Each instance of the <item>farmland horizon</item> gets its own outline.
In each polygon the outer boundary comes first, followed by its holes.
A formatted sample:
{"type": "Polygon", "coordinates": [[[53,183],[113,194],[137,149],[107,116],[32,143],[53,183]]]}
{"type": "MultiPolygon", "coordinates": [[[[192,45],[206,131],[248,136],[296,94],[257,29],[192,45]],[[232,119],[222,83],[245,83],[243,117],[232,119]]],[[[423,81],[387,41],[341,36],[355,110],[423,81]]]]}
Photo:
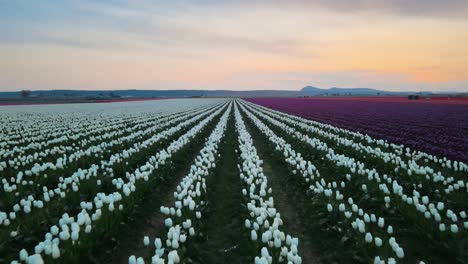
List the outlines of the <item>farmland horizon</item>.
{"type": "Polygon", "coordinates": [[[417,95],[422,97],[435,99],[439,97],[464,99],[468,98],[468,93],[460,92],[403,91],[386,91],[369,88],[339,88],[335,87],[323,89],[311,86],[307,86],[297,90],[198,90],[192,89],[178,90],[135,89],[117,90],[69,90],[65,89],[55,90],[26,90],[7,92],[0,92],[0,100],[2,104],[23,103],[42,103],[61,102],[65,103],[80,102],[106,101],[125,100],[133,99],[170,98],[205,97],[235,97],[239,98],[260,97],[335,97],[343,96],[348,97],[378,97],[382,98],[389,97],[403,97],[417,95]]]}
{"type": "Polygon", "coordinates": [[[308,85],[301,88],[283,88],[279,87],[267,88],[262,89],[260,88],[245,89],[211,88],[167,88],[163,87],[159,88],[113,88],[56,88],[52,89],[42,88],[32,88],[26,87],[11,89],[0,89],[0,93],[5,92],[19,92],[23,90],[36,91],[104,91],[130,91],[134,90],[153,91],[160,91],[165,90],[174,91],[178,90],[191,91],[256,91],[300,91],[307,87],[311,87],[323,90],[336,89],[371,89],[386,92],[418,93],[422,92],[433,93],[468,93],[468,87],[456,90],[430,89],[381,89],[378,87],[365,86],[359,87],[343,87],[337,86],[321,87],[308,85]]]}
{"type": "Polygon", "coordinates": [[[126,87],[118,88],[107,87],[101,88],[72,88],[44,88],[26,87],[10,88],[0,87],[0,93],[19,92],[23,90],[36,91],[130,91],[134,90],[151,91],[161,91],[163,90],[172,91],[238,91],[242,92],[253,91],[300,91],[308,87],[324,90],[335,89],[370,89],[382,92],[399,93],[422,93],[445,94],[468,93],[468,82],[466,86],[456,87],[452,89],[442,89],[430,86],[425,88],[421,87],[409,88],[392,88],[386,89],[376,86],[367,85],[357,86],[340,86],[336,85],[324,86],[306,84],[301,87],[273,87],[269,88],[253,87],[249,89],[235,88],[211,87],[201,87],[195,88],[185,87],[162,87],[124,88],[126,87]]]}

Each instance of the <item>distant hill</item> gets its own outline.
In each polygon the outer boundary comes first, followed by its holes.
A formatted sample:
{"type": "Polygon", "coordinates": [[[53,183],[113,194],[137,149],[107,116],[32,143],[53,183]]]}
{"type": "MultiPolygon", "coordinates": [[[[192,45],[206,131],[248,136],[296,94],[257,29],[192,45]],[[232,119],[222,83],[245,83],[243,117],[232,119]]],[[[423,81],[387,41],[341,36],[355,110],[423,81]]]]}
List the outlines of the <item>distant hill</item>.
{"type": "Polygon", "coordinates": [[[340,88],[334,87],[327,89],[323,89],[310,86],[305,86],[307,87],[302,88],[299,94],[303,96],[385,96],[383,95],[390,96],[404,96],[412,94],[426,95],[430,95],[433,93],[424,91],[422,92],[412,92],[408,91],[394,92],[381,90],[370,88],[340,88]]]}
{"type": "MultiPolygon", "coordinates": [[[[31,99],[51,98],[63,100],[70,99],[85,99],[108,98],[153,98],[176,97],[293,97],[316,96],[405,96],[411,94],[418,94],[426,96],[432,95],[432,92],[411,92],[407,91],[399,92],[394,92],[379,90],[371,88],[339,88],[335,87],[324,89],[311,86],[307,86],[298,91],[284,90],[249,90],[245,91],[223,90],[38,90],[30,92],[29,97],[31,99]]],[[[17,92],[0,92],[0,98],[7,99],[15,99],[17,100],[22,98],[20,90],[17,92]]],[[[459,93],[448,93],[451,95],[461,94],[459,93]]]]}

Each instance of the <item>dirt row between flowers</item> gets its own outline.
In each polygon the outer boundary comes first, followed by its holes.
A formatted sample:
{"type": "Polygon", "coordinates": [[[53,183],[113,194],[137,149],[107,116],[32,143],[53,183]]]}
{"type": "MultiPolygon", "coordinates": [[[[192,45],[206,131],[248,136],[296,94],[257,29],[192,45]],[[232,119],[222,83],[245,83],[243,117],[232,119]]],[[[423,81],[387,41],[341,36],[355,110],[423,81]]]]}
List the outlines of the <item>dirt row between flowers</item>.
{"type": "Polygon", "coordinates": [[[207,179],[208,199],[207,209],[204,216],[202,231],[205,235],[193,245],[195,250],[188,251],[194,263],[250,263],[254,259],[247,258],[257,253],[249,251],[248,242],[250,238],[250,233],[246,232],[244,225],[246,210],[243,206],[242,188],[241,181],[237,167],[237,159],[235,151],[238,145],[237,140],[238,135],[235,129],[235,124],[234,117],[231,113],[225,136],[220,145],[220,151],[221,157],[217,163],[214,173],[207,179]]]}

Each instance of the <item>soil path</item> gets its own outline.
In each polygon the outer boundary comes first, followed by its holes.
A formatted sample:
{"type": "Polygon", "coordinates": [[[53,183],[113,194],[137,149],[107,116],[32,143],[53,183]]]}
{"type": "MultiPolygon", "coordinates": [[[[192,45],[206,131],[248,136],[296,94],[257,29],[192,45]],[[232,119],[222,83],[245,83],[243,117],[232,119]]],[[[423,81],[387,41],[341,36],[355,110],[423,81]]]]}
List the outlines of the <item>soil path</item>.
{"type": "Polygon", "coordinates": [[[252,260],[246,259],[247,253],[247,239],[244,224],[244,215],[245,211],[242,207],[242,186],[237,167],[237,159],[235,151],[237,146],[237,135],[234,124],[234,116],[231,114],[225,137],[221,143],[220,150],[221,156],[215,172],[207,182],[208,186],[208,210],[206,213],[205,240],[196,244],[196,254],[198,255],[193,258],[195,263],[248,263],[252,260]]]}

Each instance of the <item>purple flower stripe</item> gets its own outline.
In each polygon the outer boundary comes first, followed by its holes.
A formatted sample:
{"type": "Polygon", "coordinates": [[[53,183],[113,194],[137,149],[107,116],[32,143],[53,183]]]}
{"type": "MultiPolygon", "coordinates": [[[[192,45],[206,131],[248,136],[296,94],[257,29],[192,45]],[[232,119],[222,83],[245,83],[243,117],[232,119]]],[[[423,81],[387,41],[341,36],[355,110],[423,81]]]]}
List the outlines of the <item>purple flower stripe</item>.
{"type": "Polygon", "coordinates": [[[435,103],[427,104],[406,102],[391,102],[356,100],[341,100],[310,98],[247,98],[245,100],[273,109],[343,128],[367,134],[375,138],[385,139],[392,143],[402,144],[411,148],[455,160],[468,162],[468,104],[449,104],[435,103]]]}

